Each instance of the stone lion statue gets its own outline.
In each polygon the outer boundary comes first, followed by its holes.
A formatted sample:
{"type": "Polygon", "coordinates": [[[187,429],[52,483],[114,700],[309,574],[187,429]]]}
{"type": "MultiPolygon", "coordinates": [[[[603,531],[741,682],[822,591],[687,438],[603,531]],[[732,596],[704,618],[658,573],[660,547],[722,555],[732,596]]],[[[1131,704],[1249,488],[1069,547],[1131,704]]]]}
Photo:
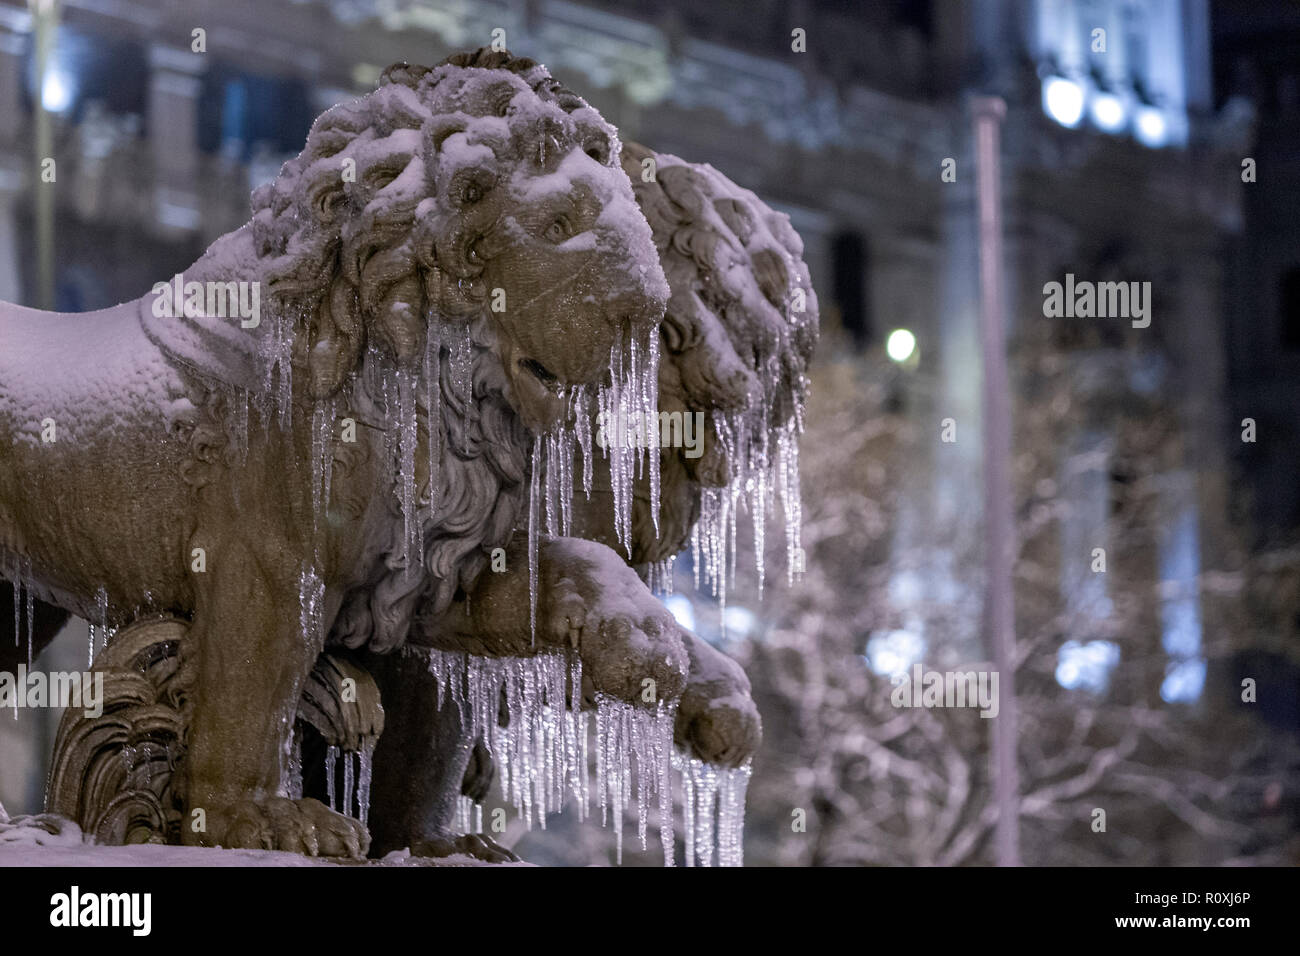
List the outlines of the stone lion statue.
{"type": "MultiPolygon", "coordinates": [[[[705,431],[691,447],[664,448],[661,455],[661,490],[644,473],[633,485],[631,538],[620,540],[609,473],[596,471],[588,497],[574,498],[574,533],[607,543],[648,577],[691,542],[710,495],[734,503],[757,476],[762,488],[775,489],[790,477],[797,547],[797,472],[778,450],[797,433],[806,393],[805,367],[815,341],[817,310],[799,240],[786,218],[712,169],[624,143],[621,159],[652,232],[672,292],[662,333],[658,380],[660,413],[704,411],[705,431]],[[658,490],[663,506],[657,520],[650,502],[658,490]]],[[[363,753],[369,807],[369,753],[374,749],[372,853],[410,846],[438,854],[466,851],[492,860],[513,857],[486,837],[457,836],[452,819],[459,794],[482,800],[495,771],[490,753],[474,740],[459,710],[444,701],[422,659],[366,653],[362,661],[382,687],[383,708],[342,705],[336,673],[342,668],[365,682],[367,675],[331,653],[319,659],[299,706],[299,722],[337,750],[363,753]]],[[[172,750],[134,746],[139,739],[183,741],[185,720],[168,702],[178,696],[174,625],[145,623],[119,635],[100,660],[109,672],[110,711],[98,721],[64,722],[52,782],[52,805],[111,843],[156,838],[168,829],[162,805],[169,803],[172,750]]],[[[676,709],[674,740],[684,754],[724,769],[746,763],[758,744],[759,720],[744,673],[734,662],[692,634],[683,632],[689,663],[686,688],[676,709]]],[[[519,577],[488,575],[454,600],[455,611],[426,607],[410,640],[500,653],[499,631],[524,631],[523,595],[502,601],[500,595],[522,586],[519,577]],[[468,608],[508,608],[487,622],[468,608]]],[[[565,570],[605,559],[600,550],[552,538],[541,543],[551,567],[565,570]]],[[[324,784],[322,749],[302,763],[317,763],[313,792],[333,798],[336,786],[324,784]]],[[[571,95],[534,70],[535,92],[546,98],[571,95]]],[[[704,520],[704,537],[725,533],[727,515],[714,513],[704,520]]],[[[526,545],[519,534],[511,545],[511,565],[522,566],[526,545]]],[[[517,69],[521,61],[492,56],[496,68],[517,69]]],[[[426,71],[404,66],[401,76],[418,81],[426,71]]],[[[588,581],[584,604],[601,604],[588,581]]],[[[38,601],[36,629],[38,643],[45,624],[38,601]]],[[[761,524],[764,512],[760,501],[754,519],[761,524]]]]}
{"type": "MultiPolygon", "coordinates": [[[[253,221],[216,242],[184,275],[135,301],[86,315],[57,315],[0,305],[0,567],[27,595],[103,625],[179,621],[168,680],[184,732],[184,765],[171,789],[183,809],[180,837],[188,842],[358,857],[366,853],[370,836],[362,822],[288,789],[292,725],[325,646],[386,654],[418,632],[429,642],[462,647],[456,627],[412,629],[417,614],[434,622],[477,590],[494,548],[506,548],[527,507],[530,445],[569,419],[576,394],[603,389],[653,399],[658,328],[669,293],[650,232],[619,163],[618,137],[594,110],[530,61],[479,50],[433,68],[391,67],[377,91],[319,116],[302,153],[253,196],[253,221]],[[256,282],[267,314],[231,315],[219,304],[256,282]]],[[[583,662],[583,691],[632,702],[647,678],[667,700],[681,695],[689,658],[673,619],[645,588],[618,587],[617,600],[601,600],[605,557],[588,549],[536,547],[495,582],[499,598],[475,603],[473,650],[522,655],[572,643],[583,662]]]]}

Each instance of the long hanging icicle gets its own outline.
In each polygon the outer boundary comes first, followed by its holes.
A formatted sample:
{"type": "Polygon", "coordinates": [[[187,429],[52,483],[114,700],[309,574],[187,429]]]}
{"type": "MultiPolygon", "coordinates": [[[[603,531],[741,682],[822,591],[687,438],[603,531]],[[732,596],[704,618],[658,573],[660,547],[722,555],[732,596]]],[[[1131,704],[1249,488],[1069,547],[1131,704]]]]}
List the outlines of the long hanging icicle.
{"type": "MultiPolygon", "coordinates": [[[[696,563],[696,587],[702,576],[723,608],[724,631],[728,571],[735,575],[735,542],[739,513],[743,505],[752,519],[755,567],[760,597],[765,585],[766,525],[779,500],[784,522],[788,584],[792,584],[803,571],[804,558],[801,546],[801,510],[797,439],[803,430],[808,381],[801,368],[790,367],[777,352],[755,356],[756,388],[747,407],[737,412],[713,412],[712,424],[729,466],[726,487],[703,490],[700,518],[692,533],[692,548],[696,563]]],[[[786,306],[786,323],[792,329],[806,322],[805,314],[792,311],[792,297],[786,306]]],[[[789,289],[792,296],[798,282],[789,289]]]]}
{"type": "Polygon", "coordinates": [[[528,513],[527,547],[528,552],[530,641],[534,647],[536,644],[536,617],[538,573],[538,544],[539,540],[538,515],[538,492],[541,468],[541,442],[535,439],[533,444],[528,513]]]}
{"type": "Polygon", "coordinates": [[[747,760],[740,768],[720,770],[719,795],[719,818],[717,829],[719,840],[719,867],[743,867],[743,832],[747,791],[752,772],[751,763],[747,760]]]}
{"type": "Polygon", "coordinates": [[[675,751],[672,764],[681,774],[687,866],[712,866],[716,851],[719,867],[738,867],[743,865],[743,830],[746,793],[752,770],[749,760],[737,768],[721,768],[675,751]]]}
{"type": "Polygon", "coordinates": [[[355,816],[353,799],[354,789],[354,774],[355,752],[345,750],[342,754],[344,770],[343,789],[343,814],[350,816],[355,816]]]}
{"type": "Polygon", "coordinates": [[[300,571],[300,632],[304,640],[311,646],[323,646],[324,635],[323,630],[325,584],[314,567],[304,565],[300,571]]]}
{"type": "MultiPolygon", "coordinates": [[[[30,583],[25,590],[25,611],[27,630],[27,665],[30,670],[32,664],[34,637],[34,621],[35,605],[34,592],[30,583]]],[[[97,603],[102,600],[100,616],[102,625],[106,630],[107,602],[106,592],[101,588],[97,597],[97,603]]],[[[108,635],[106,631],[104,640],[106,644],[108,635]]],[[[30,561],[27,567],[30,574],[30,561]]]]}
{"type": "MultiPolygon", "coordinates": [[[[20,566],[14,577],[14,587],[15,591],[14,602],[14,639],[16,647],[20,645],[21,613],[24,581],[20,566]]],[[[13,694],[13,708],[15,721],[19,718],[19,694],[13,694]]],[[[31,654],[29,637],[29,665],[31,654]]]]}
{"type": "Polygon", "coordinates": [[[312,494],[314,527],[317,537],[316,547],[319,554],[320,541],[319,537],[323,524],[322,519],[328,509],[332,477],[334,429],[336,414],[336,404],[334,396],[317,402],[313,411],[312,432],[312,494]]]}
{"type": "Polygon", "coordinates": [[[288,799],[301,799],[303,795],[301,732],[296,721],[291,732],[289,750],[287,780],[284,787],[288,799]]]}
{"type": "Polygon", "coordinates": [[[471,797],[461,795],[457,797],[456,815],[453,827],[455,831],[464,834],[482,834],[483,830],[482,819],[483,804],[476,803],[471,797]]]}
{"type": "Polygon", "coordinates": [[[336,745],[329,745],[326,752],[326,779],[329,807],[333,810],[339,809],[336,805],[336,763],[340,751],[336,745]]]}
{"type": "MultiPolygon", "coordinates": [[[[603,823],[612,815],[616,839],[616,861],[622,862],[622,820],[633,797],[637,805],[638,835],[643,850],[647,848],[647,828],[651,796],[659,797],[657,804],[662,813],[662,794],[670,785],[669,751],[675,707],[660,702],[653,710],[598,696],[596,713],[597,777],[597,799],[602,811],[603,823]],[[634,793],[631,784],[633,762],[637,769],[637,785],[634,793]]],[[[665,848],[666,866],[671,859],[671,824],[661,819],[661,839],[666,839],[665,848]]]]}
{"type": "MultiPolygon", "coordinates": [[[[96,594],[96,619],[88,623],[88,668],[92,666],[97,651],[106,646],[112,634],[107,624],[108,610],[108,596],[105,588],[100,586],[96,594]]],[[[34,607],[32,590],[28,588],[27,597],[28,639],[30,667],[30,650],[32,642],[33,617],[34,607]]]]}
{"type": "Polygon", "coordinates": [[[427,331],[424,365],[426,392],[426,423],[425,436],[428,443],[428,467],[427,478],[428,500],[427,505],[431,515],[436,505],[438,467],[442,452],[441,441],[442,396],[441,391],[442,372],[441,321],[430,312],[426,324],[427,331]]]}
{"type": "Polygon", "coordinates": [[[673,592],[673,577],[675,561],[675,555],[661,561],[649,563],[647,567],[647,585],[652,592],[664,596],[670,596],[673,592]]]}
{"type": "Polygon", "coordinates": [[[359,820],[365,826],[368,822],[373,774],[373,754],[377,739],[372,737],[364,740],[358,756],[358,770],[357,793],[359,820]]]}
{"type": "Polygon", "coordinates": [[[264,422],[268,427],[272,417],[277,418],[280,431],[286,434],[290,432],[292,424],[292,354],[295,322],[306,325],[305,308],[299,303],[286,303],[268,318],[269,330],[261,346],[265,372],[264,382],[266,394],[270,396],[269,414],[263,414],[264,422]]]}
{"type": "Polygon", "coordinates": [[[368,368],[374,393],[379,395],[383,404],[385,454],[392,467],[393,488],[402,518],[401,561],[406,574],[423,565],[422,524],[418,516],[419,501],[415,465],[419,439],[417,398],[420,372],[396,367],[378,350],[371,350],[368,368]]]}
{"type": "Polygon", "coordinates": [[[21,608],[24,585],[21,573],[15,573],[13,585],[15,591],[14,602],[14,641],[15,647],[20,646],[21,620],[21,608]]]}
{"type": "Polygon", "coordinates": [[[591,414],[593,403],[598,427],[606,440],[600,443],[609,465],[617,538],[630,557],[632,550],[634,481],[638,471],[649,476],[651,491],[651,518],[657,532],[660,506],[660,456],[657,442],[614,440],[622,436],[642,434],[643,428],[625,428],[627,422],[644,423],[657,417],[658,383],[658,331],[652,329],[642,342],[623,329],[611,345],[609,381],[596,389],[594,404],[588,386],[574,386],[558,393],[567,402],[563,421],[533,441],[528,509],[528,555],[530,579],[530,629],[535,642],[537,553],[543,514],[548,535],[568,535],[571,524],[575,457],[581,451],[583,493],[591,496],[593,443],[591,414]]]}
{"type": "Polygon", "coordinates": [[[398,488],[403,518],[403,560],[409,574],[413,564],[423,565],[422,525],[417,516],[416,459],[418,443],[418,421],[416,405],[418,374],[400,370],[395,373],[396,385],[396,415],[398,430],[398,488]],[[411,561],[414,554],[417,561],[411,561]]]}

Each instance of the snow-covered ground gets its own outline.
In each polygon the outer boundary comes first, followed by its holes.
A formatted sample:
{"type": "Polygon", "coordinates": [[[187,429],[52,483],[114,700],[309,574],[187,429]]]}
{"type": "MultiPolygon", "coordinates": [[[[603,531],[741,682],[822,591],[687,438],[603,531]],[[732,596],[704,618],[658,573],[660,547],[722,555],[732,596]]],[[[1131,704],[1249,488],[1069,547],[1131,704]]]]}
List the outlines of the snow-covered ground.
{"type": "Polygon", "coordinates": [[[76,823],[47,815],[8,819],[0,805],[0,867],[38,866],[43,867],[136,867],[357,866],[473,866],[521,864],[491,864],[463,855],[435,859],[410,857],[406,852],[393,852],[381,860],[362,863],[320,858],[311,858],[290,852],[150,845],[102,846],[86,840],[76,823]]]}

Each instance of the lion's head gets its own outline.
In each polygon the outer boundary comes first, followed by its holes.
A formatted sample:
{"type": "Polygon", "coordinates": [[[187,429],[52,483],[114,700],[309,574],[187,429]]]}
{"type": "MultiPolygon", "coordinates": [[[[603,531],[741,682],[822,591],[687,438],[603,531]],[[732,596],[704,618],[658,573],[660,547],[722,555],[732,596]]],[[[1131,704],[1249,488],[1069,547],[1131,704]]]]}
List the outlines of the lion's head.
{"type": "Polygon", "coordinates": [[[418,369],[432,324],[465,328],[476,316],[491,315],[497,353],[513,388],[512,403],[528,424],[541,431],[564,415],[563,387],[603,382],[611,351],[623,336],[646,337],[660,320],[668,292],[648,228],[620,166],[616,132],[598,113],[530,60],[480,49],[429,68],[401,64],[386,71],[376,92],[328,110],[315,121],[302,154],[285,165],[276,181],[254,193],[253,235],[271,295],[305,304],[309,339],[305,357],[312,399],[332,396],[359,365],[367,347],[377,348],[399,368],[418,369]]]}

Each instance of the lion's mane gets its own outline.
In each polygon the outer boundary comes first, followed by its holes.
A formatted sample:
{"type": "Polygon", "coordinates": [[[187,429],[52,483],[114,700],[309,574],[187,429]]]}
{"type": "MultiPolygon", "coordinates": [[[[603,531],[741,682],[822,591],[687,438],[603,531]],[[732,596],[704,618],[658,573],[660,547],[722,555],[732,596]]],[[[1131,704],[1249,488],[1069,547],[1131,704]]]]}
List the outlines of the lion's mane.
{"type": "Polygon", "coordinates": [[[385,414],[383,376],[397,369],[418,372],[430,346],[438,356],[440,392],[432,439],[439,449],[439,465],[421,496],[423,567],[407,568],[397,496],[392,497],[391,533],[376,577],[347,594],[329,641],[386,652],[405,641],[417,605],[438,614],[472,586],[493,547],[506,544],[520,514],[526,482],[529,436],[512,407],[480,276],[496,249],[482,239],[502,213],[503,191],[493,189],[522,164],[544,171],[551,157],[579,148],[606,166],[618,164],[618,136],[596,111],[531,60],[483,49],[453,56],[432,69],[401,62],[384,71],[377,91],[324,112],[313,125],[302,154],[285,164],[276,180],[253,193],[252,234],[265,285],[293,330],[293,363],[306,365],[308,396],[315,401],[333,400],[343,389],[351,403],[385,414]],[[469,390],[458,390],[452,354],[459,340],[471,370],[469,390]],[[511,105],[522,88],[537,98],[523,110],[511,105]],[[444,150],[445,139],[460,131],[467,145],[444,150]]]}

